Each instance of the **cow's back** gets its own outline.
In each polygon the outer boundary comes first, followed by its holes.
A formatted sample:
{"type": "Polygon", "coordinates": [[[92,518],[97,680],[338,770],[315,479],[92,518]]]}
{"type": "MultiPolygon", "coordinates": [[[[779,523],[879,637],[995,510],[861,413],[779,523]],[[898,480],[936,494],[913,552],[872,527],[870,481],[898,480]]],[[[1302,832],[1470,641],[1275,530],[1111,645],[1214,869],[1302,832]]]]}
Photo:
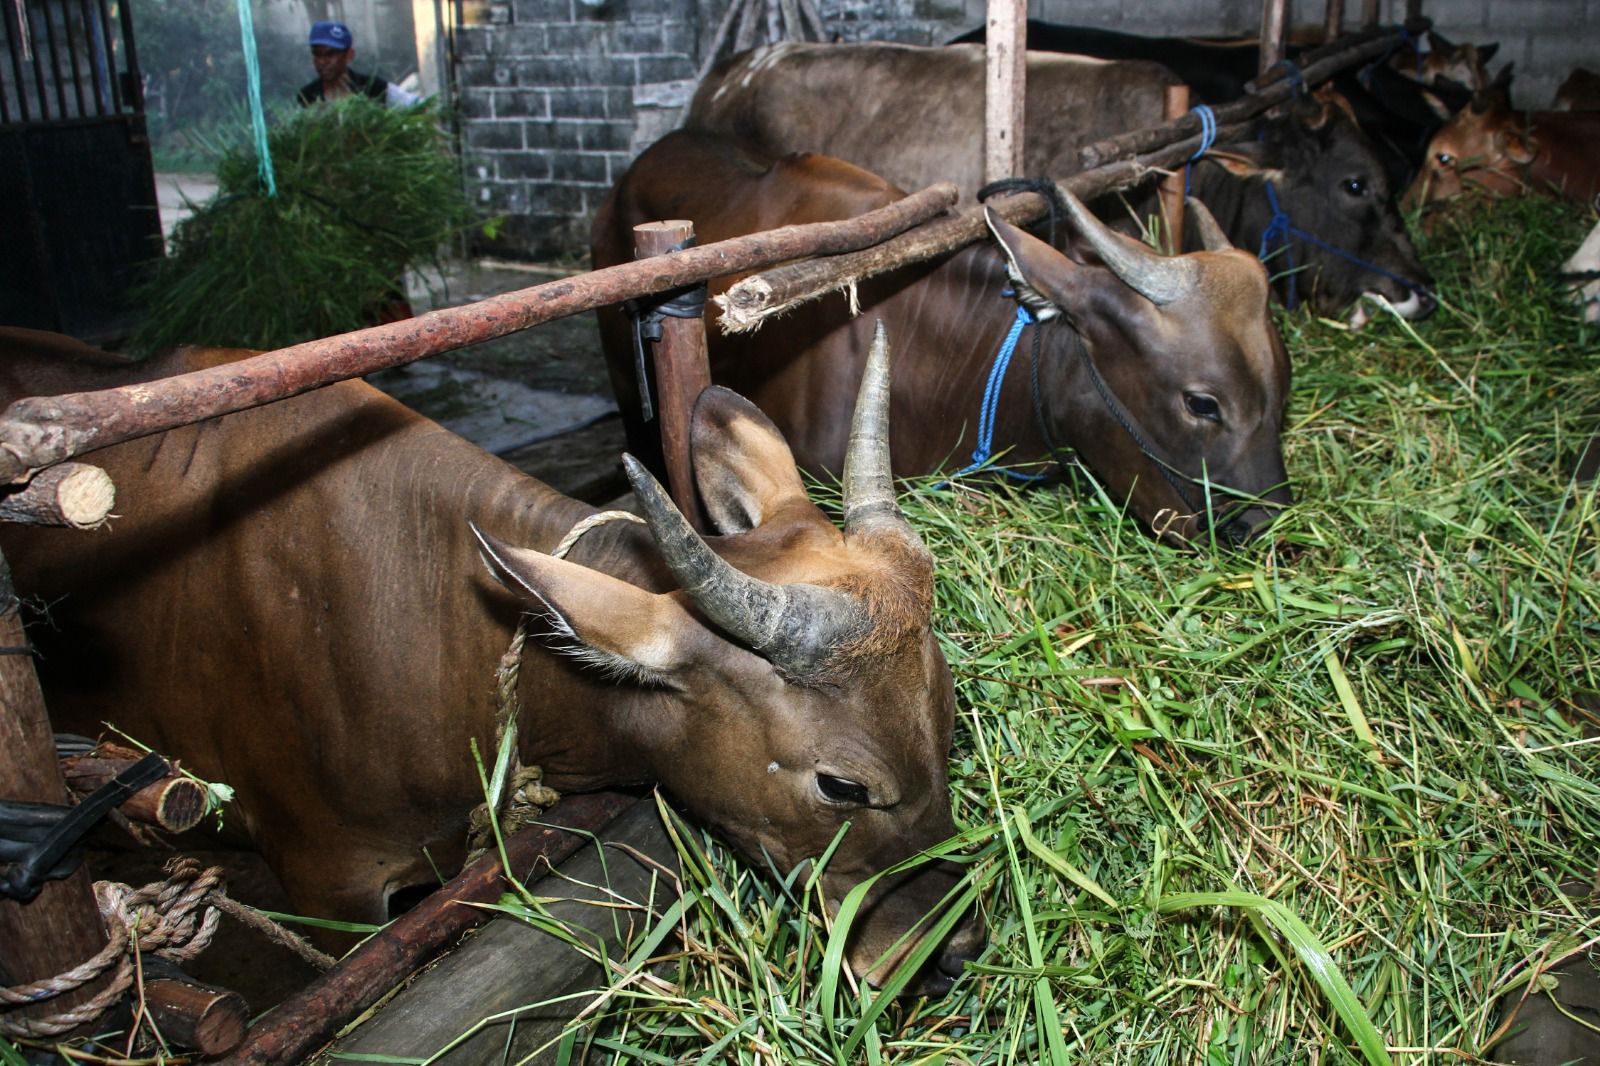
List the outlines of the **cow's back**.
{"type": "MultiPolygon", "coordinates": [[[[186,768],[238,790],[236,822],[274,862],[302,910],[382,918],[369,902],[427,872],[418,845],[447,858],[459,846],[461,813],[476,801],[469,743],[493,744],[492,673],[518,615],[479,564],[467,520],[546,550],[574,520],[591,512],[361,382],[347,381],[279,402],[88,453],[81,460],[106,468],[117,488],[116,519],[92,532],[0,526],[0,542],[23,600],[42,608],[29,627],[55,728],[97,735],[109,722],[145,744],[183,757],[186,768]],[[302,846],[321,838],[327,850],[302,846]]],[[[112,387],[212,365],[243,353],[192,349],[133,368],[82,367],[7,353],[0,398],[112,387]]]]}
{"type": "MultiPolygon", "coordinates": [[[[863,167],[910,191],[941,181],[954,181],[969,200],[983,182],[984,51],[978,44],[932,48],[886,43],[838,44],[783,43],[736,55],[718,65],[702,82],[691,105],[685,126],[731,135],[773,155],[806,150],[827,153],[863,167]]],[[[1164,87],[1178,82],[1176,76],[1155,62],[1121,62],[1030,52],[1027,58],[1025,172],[1060,179],[1078,171],[1077,149],[1100,138],[1162,122],[1164,87]]]]}

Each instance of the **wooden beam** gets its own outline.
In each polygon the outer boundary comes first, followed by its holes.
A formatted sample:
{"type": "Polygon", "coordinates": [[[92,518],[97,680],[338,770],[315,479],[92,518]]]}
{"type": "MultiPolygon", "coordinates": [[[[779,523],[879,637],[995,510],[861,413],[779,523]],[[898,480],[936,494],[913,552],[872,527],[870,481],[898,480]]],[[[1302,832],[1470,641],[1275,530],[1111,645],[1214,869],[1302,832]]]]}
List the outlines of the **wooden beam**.
{"type": "MultiPolygon", "coordinates": [[[[701,302],[700,312],[692,317],[664,316],[660,324],[661,338],[653,344],[655,387],[655,415],[658,420],[671,497],[679,510],[700,533],[707,530],[701,515],[690,460],[690,418],[695,401],[710,382],[703,313],[703,282],[698,289],[701,302]]],[[[684,219],[645,223],[634,227],[636,260],[685,251],[695,243],[693,223],[684,219]]]]}
{"type": "MultiPolygon", "coordinates": [[[[1158,195],[1166,231],[1167,250],[1169,254],[1179,254],[1183,251],[1184,201],[1187,166],[1174,168],[1161,182],[1158,195]]],[[[1171,122],[1189,111],[1190,90],[1188,85],[1180,84],[1167,86],[1164,99],[1164,117],[1171,122]]]]}
{"type": "Polygon", "coordinates": [[[1260,40],[1260,61],[1259,72],[1264,73],[1278,64],[1284,57],[1284,42],[1287,13],[1287,0],[1263,0],[1260,40]]]}
{"type": "Polygon", "coordinates": [[[77,463],[62,463],[38,474],[24,487],[0,497],[0,521],[39,526],[93,529],[106,521],[115,502],[115,488],[109,476],[98,467],[77,463]]]}
{"type": "Polygon", "coordinates": [[[957,201],[955,185],[943,183],[853,219],[784,227],[695,248],[671,257],[627,263],[396,322],[295,345],[228,364],[149,383],[95,392],[20,399],[0,415],[0,484],[23,480],[34,472],[83,452],[289,397],[338,381],[392,367],[591,309],[729,274],[761,269],[797,257],[844,252],[870,246],[941,213],[957,201]]]}
{"type": "MultiPolygon", "coordinates": [[[[20,607],[5,560],[0,556],[0,753],[0,798],[64,805],[72,803],[60,771],[51,729],[21,620],[20,607]]],[[[56,977],[96,956],[108,943],[88,871],[81,866],[65,879],[45,881],[35,897],[26,902],[0,897],[0,984],[18,985],[56,977]]],[[[95,997],[115,976],[115,966],[100,977],[75,990],[29,1006],[6,1011],[7,1022],[25,1024],[58,1015],[95,997]]]]}
{"type": "Polygon", "coordinates": [[[1023,143],[1026,72],[1026,0],[988,0],[986,32],[985,123],[985,184],[1005,178],[1022,176],[1024,172],[1023,143]]]}

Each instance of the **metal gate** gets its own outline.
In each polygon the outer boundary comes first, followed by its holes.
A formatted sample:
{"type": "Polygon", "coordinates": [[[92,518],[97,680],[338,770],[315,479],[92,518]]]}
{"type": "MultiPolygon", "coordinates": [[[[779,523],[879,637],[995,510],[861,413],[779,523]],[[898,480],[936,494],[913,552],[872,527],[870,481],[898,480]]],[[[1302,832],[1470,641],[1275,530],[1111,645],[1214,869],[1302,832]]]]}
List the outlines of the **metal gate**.
{"type": "Polygon", "coordinates": [[[134,316],[125,296],[141,265],[161,255],[161,228],[128,0],[2,0],[4,52],[0,52],[0,324],[54,330],[93,340],[124,332],[134,316]]]}

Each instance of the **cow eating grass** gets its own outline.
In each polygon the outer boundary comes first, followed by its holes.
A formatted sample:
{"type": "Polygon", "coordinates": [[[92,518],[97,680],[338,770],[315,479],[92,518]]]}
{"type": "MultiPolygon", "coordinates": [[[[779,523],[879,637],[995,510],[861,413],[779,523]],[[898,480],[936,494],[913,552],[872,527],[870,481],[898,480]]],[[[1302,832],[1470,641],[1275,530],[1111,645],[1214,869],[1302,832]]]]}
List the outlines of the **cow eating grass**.
{"type": "MultiPolygon", "coordinates": [[[[918,354],[902,361],[893,392],[895,471],[903,477],[972,467],[993,455],[1028,478],[1058,477],[1070,452],[1152,529],[1177,541],[1243,541],[1264,530],[1291,498],[1279,443],[1290,365],[1269,313],[1267,275],[1254,256],[1231,247],[1214,225],[1203,225],[1206,251],[1168,258],[1110,229],[1069,196],[1063,201],[1067,253],[994,217],[993,240],[863,281],[856,287],[859,317],[837,295],[811,301],[760,332],[727,335],[714,325],[707,330],[712,379],[748,396],[783,429],[803,469],[839,471],[849,437],[845,412],[869,350],[872,321],[881,319],[918,354]],[[1012,290],[1020,293],[1032,321],[1016,334],[1010,364],[997,353],[1020,319],[1012,290]]],[[[808,153],[774,157],[728,137],[678,130],[642,153],[597,212],[592,247],[596,268],[632,259],[632,228],[665,216],[693,218],[698,239],[709,242],[797,223],[850,217],[894,201],[904,194],[888,181],[839,159],[808,153]]],[[[655,427],[640,418],[632,329],[621,309],[600,314],[602,339],[632,447],[643,456],[658,452],[655,427]]],[[[718,296],[737,278],[725,276],[710,285],[718,296]]]]}
{"type": "MultiPolygon", "coordinates": [[[[750,856],[767,856],[783,874],[833,848],[820,883],[832,909],[871,877],[845,957],[857,974],[880,981],[915,944],[914,926],[947,904],[961,877],[947,860],[876,877],[954,835],[946,768],[955,706],[950,674],[930,624],[932,559],[897,510],[889,479],[887,346],[880,338],[862,386],[845,478],[842,532],[809,501],[783,437],[752,405],[723,388],[702,393],[693,413],[693,462],[700,495],[720,536],[700,538],[636,464],[629,471],[650,528],[619,522],[589,531],[564,560],[545,554],[594,508],[564,497],[357,380],[88,454],[119,486],[121,519],[92,534],[5,527],[0,542],[23,598],[49,607],[30,627],[55,728],[99,733],[103,720],[236,791],[229,819],[264,854],[299,912],[322,918],[381,923],[391,894],[435,880],[463,858],[468,812],[482,797],[469,745],[490,750],[495,730],[494,670],[522,610],[533,614],[519,679],[521,759],[562,792],[656,782],[750,856]]],[[[187,349],[137,369],[62,365],[8,337],[0,399],[101,388],[225,362],[242,353],[187,349]]],[[[935,954],[918,987],[942,992],[983,943],[981,926],[966,919],[935,954]]]]}

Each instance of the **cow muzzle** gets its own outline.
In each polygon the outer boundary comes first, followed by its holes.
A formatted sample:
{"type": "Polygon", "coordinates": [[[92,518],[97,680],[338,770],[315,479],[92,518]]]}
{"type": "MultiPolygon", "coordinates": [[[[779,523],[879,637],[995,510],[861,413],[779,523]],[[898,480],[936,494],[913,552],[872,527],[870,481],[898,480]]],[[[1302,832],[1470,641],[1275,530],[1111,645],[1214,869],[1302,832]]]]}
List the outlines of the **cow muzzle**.
{"type": "Polygon", "coordinates": [[[986,946],[987,934],[975,903],[964,903],[971,897],[963,892],[965,869],[947,860],[937,860],[886,879],[874,886],[851,931],[846,956],[853,973],[880,988],[894,980],[923,942],[927,931],[951,915],[950,907],[963,906],[963,911],[936,948],[901,987],[901,995],[941,998],[964,972],[967,963],[975,960],[986,946]]]}

